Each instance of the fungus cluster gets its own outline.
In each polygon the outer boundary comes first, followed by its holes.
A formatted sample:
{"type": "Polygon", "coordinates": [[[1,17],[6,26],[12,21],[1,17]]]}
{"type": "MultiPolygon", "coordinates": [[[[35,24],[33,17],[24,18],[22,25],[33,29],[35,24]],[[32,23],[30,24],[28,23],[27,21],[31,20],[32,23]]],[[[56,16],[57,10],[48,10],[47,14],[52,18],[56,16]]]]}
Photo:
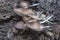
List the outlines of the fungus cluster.
{"type": "Polygon", "coordinates": [[[14,3],[14,8],[13,9],[16,14],[20,16],[22,16],[23,20],[22,22],[20,21],[19,23],[18,21],[16,25],[15,23],[15,27],[19,29],[23,29],[30,28],[36,31],[39,31],[44,30],[42,29],[48,27],[49,29],[50,26],[43,27],[45,26],[41,25],[39,21],[41,19],[39,17],[35,15],[35,10],[34,10],[30,8],[29,7],[30,4],[26,1],[22,1],[20,2],[19,2],[18,6],[20,7],[17,7],[17,2],[15,5],[14,3]],[[24,21],[24,22],[23,23],[23,21],[24,21]]]}

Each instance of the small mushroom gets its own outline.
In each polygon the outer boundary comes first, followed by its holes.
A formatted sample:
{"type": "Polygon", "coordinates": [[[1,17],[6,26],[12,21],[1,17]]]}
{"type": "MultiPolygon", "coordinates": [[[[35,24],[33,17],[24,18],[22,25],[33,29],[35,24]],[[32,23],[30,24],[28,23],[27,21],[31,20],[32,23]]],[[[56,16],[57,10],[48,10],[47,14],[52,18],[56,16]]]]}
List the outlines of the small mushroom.
{"type": "Polygon", "coordinates": [[[37,31],[40,31],[40,23],[38,22],[32,22],[30,23],[26,23],[27,27],[37,31]]]}
{"type": "Polygon", "coordinates": [[[25,23],[21,21],[15,24],[15,28],[20,29],[26,29],[26,24],[23,24],[25,23]]]}
{"type": "Polygon", "coordinates": [[[26,16],[30,16],[31,17],[39,20],[39,18],[35,15],[35,11],[31,9],[29,9],[29,6],[27,2],[23,1],[18,5],[22,7],[18,8],[16,8],[17,5],[15,3],[15,7],[13,9],[16,14],[20,16],[24,16],[22,17],[26,16]]]}

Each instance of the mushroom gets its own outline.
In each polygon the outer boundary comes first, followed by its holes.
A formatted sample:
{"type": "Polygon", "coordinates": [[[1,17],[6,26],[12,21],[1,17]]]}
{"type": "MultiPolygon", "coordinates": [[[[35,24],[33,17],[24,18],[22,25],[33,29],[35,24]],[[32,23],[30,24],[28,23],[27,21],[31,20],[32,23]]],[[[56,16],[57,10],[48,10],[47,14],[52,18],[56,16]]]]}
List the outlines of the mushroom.
{"type": "Polygon", "coordinates": [[[25,23],[25,24],[22,22],[18,22],[15,26],[18,28],[22,29],[26,28],[26,25],[29,29],[30,28],[37,31],[44,30],[42,29],[46,28],[50,26],[45,27],[40,24],[38,20],[41,19],[35,15],[35,11],[34,11],[31,9],[29,9],[29,4],[27,2],[23,1],[21,2],[20,2],[19,6],[22,6],[19,8],[14,7],[14,11],[17,15],[22,16],[25,23]]]}
{"type": "Polygon", "coordinates": [[[19,21],[21,22],[17,22],[15,25],[15,28],[20,29],[26,29],[26,23],[25,25],[23,21],[19,21]]]}
{"type": "Polygon", "coordinates": [[[31,17],[39,20],[39,18],[35,15],[35,11],[31,9],[29,9],[29,4],[27,2],[23,1],[21,2],[20,2],[19,6],[22,6],[20,8],[16,8],[17,4],[15,4],[13,9],[16,14],[20,16],[30,16],[31,17]]]}
{"type": "Polygon", "coordinates": [[[36,31],[40,31],[40,23],[36,21],[37,22],[32,22],[26,23],[27,27],[32,29],[36,31]]]}

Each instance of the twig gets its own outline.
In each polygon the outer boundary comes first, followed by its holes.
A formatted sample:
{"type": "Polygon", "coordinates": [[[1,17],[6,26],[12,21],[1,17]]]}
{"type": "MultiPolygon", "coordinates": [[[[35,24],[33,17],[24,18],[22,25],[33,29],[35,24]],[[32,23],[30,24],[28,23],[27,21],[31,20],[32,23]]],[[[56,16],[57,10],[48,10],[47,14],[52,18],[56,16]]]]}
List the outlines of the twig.
{"type": "Polygon", "coordinates": [[[44,30],[43,29],[51,27],[52,26],[46,26],[40,25],[40,30],[44,30]]]}
{"type": "Polygon", "coordinates": [[[13,34],[11,29],[10,29],[7,34],[7,37],[10,38],[13,34]]]}
{"type": "Polygon", "coordinates": [[[35,3],[37,4],[30,5],[30,7],[37,6],[39,5],[39,3],[35,3]]]}
{"type": "Polygon", "coordinates": [[[49,18],[39,23],[44,23],[51,19],[54,15],[49,16],[51,17],[47,17],[49,18]]]}

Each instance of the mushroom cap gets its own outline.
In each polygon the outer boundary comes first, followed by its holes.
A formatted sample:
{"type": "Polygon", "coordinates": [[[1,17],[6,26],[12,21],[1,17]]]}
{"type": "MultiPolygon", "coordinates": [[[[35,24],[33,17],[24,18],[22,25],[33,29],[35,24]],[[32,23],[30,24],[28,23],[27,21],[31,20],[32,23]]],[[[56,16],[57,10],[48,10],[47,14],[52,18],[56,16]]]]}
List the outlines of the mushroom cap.
{"type": "Polygon", "coordinates": [[[32,29],[36,31],[40,31],[40,23],[36,21],[37,22],[27,23],[26,22],[27,27],[32,29]]]}
{"type": "Polygon", "coordinates": [[[29,5],[28,2],[24,1],[23,0],[20,4],[21,7],[24,8],[28,8],[29,5]]]}
{"type": "Polygon", "coordinates": [[[20,29],[26,29],[26,24],[25,26],[24,22],[20,21],[22,22],[19,22],[15,24],[15,28],[20,29]]]}
{"type": "Polygon", "coordinates": [[[18,15],[21,16],[25,16],[34,15],[35,13],[32,9],[20,8],[14,8],[14,12],[18,15]]]}

